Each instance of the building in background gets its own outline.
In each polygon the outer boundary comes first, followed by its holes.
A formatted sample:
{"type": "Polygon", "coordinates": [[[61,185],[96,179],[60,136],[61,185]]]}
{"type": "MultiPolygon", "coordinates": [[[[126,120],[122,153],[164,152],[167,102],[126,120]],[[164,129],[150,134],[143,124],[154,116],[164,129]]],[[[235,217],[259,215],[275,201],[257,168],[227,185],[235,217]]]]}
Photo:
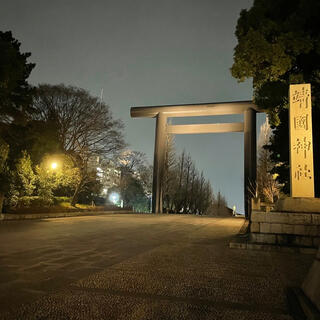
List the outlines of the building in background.
{"type": "Polygon", "coordinates": [[[111,188],[119,187],[120,185],[121,176],[121,172],[120,168],[116,166],[114,162],[110,160],[104,159],[100,157],[95,157],[90,160],[89,164],[92,169],[96,171],[96,174],[103,187],[102,188],[101,195],[105,196],[106,195],[108,194],[108,190],[111,188]]]}

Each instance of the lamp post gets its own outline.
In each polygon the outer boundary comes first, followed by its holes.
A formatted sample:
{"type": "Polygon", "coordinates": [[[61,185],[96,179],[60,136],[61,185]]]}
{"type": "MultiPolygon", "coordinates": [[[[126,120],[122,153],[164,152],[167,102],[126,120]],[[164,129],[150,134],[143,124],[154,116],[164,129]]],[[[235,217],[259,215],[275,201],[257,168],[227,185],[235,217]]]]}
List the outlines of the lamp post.
{"type": "Polygon", "coordinates": [[[51,168],[54,170],[57,168],[58,164],[56,162],[52,162],[51,164],[51,168]]]}

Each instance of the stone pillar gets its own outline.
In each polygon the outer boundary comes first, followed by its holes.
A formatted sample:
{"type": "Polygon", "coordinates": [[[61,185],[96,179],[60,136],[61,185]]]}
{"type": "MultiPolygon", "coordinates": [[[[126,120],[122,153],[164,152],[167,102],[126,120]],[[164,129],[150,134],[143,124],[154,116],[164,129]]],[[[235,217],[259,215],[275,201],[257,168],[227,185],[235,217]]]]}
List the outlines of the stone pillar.
{"type": "Polygon", "coordinates": [[[314,178],[313,155],[312,126],[311,85],[309,84],[298,84],[294,85],[290,85],[289,96],[290,100],[289,117],[290,139],[290,194],[292,198],[301,197],[307,197],[314,198],[314,178]]]}
{"type": "Polygon", "coordinates": [[[252,193],[255,192],[256,184],[256,168],[257,164],[256,155],[256,112],[253,108],[248,108],[244,113],[244,193],[245,211],[245,215],[246,219],[249,219],[251,214],[251,203],[252,193]]]}
{"type": "Polygon", "coordinates": [[[154,155],[153,181],[152,206],[152,213],[163,213],[162,202],[162,181],[164,169],[166,141],[166,134],[167,116],[162,113],[158,113],[156,120],[155,144],[154,155]]]}

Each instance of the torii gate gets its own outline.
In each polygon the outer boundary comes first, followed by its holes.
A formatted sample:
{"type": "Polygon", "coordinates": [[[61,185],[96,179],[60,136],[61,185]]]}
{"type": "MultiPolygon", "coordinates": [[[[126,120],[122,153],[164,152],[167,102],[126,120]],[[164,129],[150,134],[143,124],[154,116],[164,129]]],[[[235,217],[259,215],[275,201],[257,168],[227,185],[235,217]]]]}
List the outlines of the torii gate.
{"type": "Polygon", "coordinates": [[[180,105],[170,105],[145,107],[131,107],[131,117],[143,117],[156,118],[156,129],[154,155],[152,208],[153,213],[163,213],[162,202],[162,187],[161,178],[163,174],[165,158],[166,138],[166,134],[193,134],[212,133],[235,132],[244,132],[244,190],[245,214],[247,219],[251,212],[251,200],[252,196],[250,190],[255,189],[256,177],[256,112],[260,112],[252,101],[240,101],[236,102],[230,102],[180,105]],[[171,125],[167,125],[167,118],[174,117],[190,117],[220,115],[229,115],[232,114],[244,114],[244,122],[228,123],[203,124],[171,125]]]}

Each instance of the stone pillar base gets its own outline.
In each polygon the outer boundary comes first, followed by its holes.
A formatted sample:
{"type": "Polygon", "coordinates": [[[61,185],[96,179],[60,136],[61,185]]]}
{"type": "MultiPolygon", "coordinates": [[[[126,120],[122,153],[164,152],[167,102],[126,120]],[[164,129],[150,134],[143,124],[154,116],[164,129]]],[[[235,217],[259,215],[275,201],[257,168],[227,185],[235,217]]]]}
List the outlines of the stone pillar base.
{"type": "Polygon", "coordinates": [[[270,211],[272,212],[253,211],[251,216],[250,231],[250,238],[251,242],[261,244],[273,244],[281,246],[302,247],[306,247],[318,249],[320,242],[320,213],[300,212],[278,212],[270,211]]]}
{"type": "Polygon", "coordinates": [[[280,212],[298,212],[302,213],[306,212],[313,213],[320,213],[320,198],[302,198],[304,197],[296,198],[288,197],[283,199],[279,199],[275,205],[275,209],[273,210],[280,212]]]}

